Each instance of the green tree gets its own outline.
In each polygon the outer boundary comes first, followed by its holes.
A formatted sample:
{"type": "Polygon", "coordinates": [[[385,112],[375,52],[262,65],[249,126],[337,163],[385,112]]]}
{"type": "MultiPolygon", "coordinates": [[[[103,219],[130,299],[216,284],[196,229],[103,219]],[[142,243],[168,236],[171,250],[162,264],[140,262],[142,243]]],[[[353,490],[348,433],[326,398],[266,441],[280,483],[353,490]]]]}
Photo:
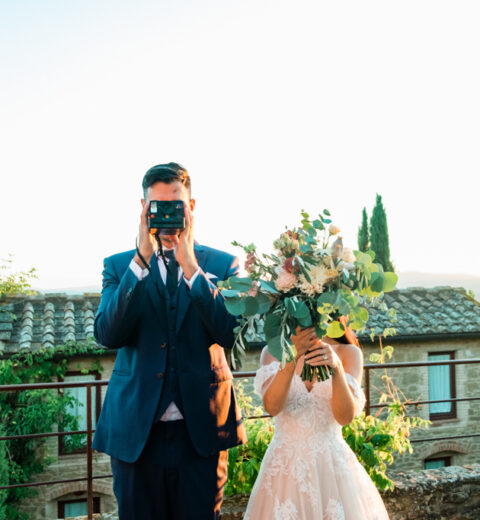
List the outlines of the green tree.
{"type": "Polygon", "coordinates": [[[375,260],[383,266],[384,270],[389,271],[395,271],[390,259],[389,239],[386,213],[383,205],[381,196],[377,193],[375,207],[374,207],[370,221],[370,247],[375,253],[375,260]]]}
{"type": "Polygon", "coordinates": [[[369,238],[368,219],[367,212],[364,206],[362,213],[362,223],[358,230],[358,245],[359,251],[366,252],[369,248],[369,244],[370,236],[369,238]]]}
{"type": "Polygon", "coordinates": [[[13,261],[11,256],[8,257],[10,258],[1,260],[0,271],[0,302],[4,302],[9,298],[17,294],[29,294],[33,292],[30,289],[30,279],[36,278],[35,269],[33,268],[26,272],[10,272],[13,261]]]}

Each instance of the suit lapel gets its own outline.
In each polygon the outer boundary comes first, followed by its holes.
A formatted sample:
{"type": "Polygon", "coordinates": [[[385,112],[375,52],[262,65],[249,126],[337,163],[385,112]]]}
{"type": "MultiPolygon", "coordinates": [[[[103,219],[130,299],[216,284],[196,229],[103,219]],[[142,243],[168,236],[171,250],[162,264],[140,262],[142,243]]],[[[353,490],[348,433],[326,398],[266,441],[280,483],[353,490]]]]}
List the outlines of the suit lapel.
{"type": "MultiPolygon", "coordinates": [[[[185,282],[182,276],[178,290],[178,304],[176,324],[176,331],[178,332],[182,324],[191,301],[190,297],[187,292],[188,290],[185,282]]],[[[206,255],[203,249],[200,245],[194,244],[195,255],[200,268],[205,272],[206,260],[206,255]]]]}
{"type": "Polygon", "coordinates": [[[150,264],[151,268],[151,274],[147,282],[148,292],[153,304],[156,313],[159,320],[164,321],[165,319],[165,300],[167,296],[166,292],[166,288],[161,278],[161,277],[158,265],[158,260],[155,253],[152,257],[150,264]]]}

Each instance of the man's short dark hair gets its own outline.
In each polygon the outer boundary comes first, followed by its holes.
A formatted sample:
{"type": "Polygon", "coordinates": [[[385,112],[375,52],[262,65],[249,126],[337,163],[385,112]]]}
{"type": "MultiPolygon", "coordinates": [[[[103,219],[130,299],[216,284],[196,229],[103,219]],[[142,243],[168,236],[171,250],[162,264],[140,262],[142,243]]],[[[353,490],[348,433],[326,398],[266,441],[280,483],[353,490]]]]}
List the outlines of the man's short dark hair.
{"type": "Polygon", "coordinates": [[[178,163],[170,162],[171,163],[157,165],[150,168],[145,174],[142,182],[142,186],[145,200],[147,197],[147,191],[155,182],[162,182],[168,184],[177,181],[184,185],[188,192],[191,197],[191,183],[189,175],[186,169],[178,163]]]}

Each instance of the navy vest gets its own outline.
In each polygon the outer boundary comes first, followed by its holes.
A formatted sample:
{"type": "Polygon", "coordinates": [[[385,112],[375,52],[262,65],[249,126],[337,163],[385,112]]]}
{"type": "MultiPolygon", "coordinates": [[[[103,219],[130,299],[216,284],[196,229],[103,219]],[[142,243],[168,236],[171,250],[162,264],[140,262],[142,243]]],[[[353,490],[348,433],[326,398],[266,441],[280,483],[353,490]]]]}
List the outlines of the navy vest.
{"type": "Polygon", "coordinates": [[[177,352],[176,339],[176,321],[179,289],[178,287],[173,299],[167,298],[166,302],[166,306],[168,326],[167,358],[162,391],[156,413],[154,422],[158,422],[172,401],[175,403],[183,415],[183,409],[181,397],[179,389],[178,374],[177,352]]]}

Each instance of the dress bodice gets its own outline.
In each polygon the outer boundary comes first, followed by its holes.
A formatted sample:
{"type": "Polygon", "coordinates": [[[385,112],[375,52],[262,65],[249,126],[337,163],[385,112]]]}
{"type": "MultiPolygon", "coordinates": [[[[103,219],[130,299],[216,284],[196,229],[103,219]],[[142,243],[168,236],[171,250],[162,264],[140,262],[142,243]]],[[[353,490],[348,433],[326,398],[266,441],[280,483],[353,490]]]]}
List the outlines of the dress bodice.
{"type": "MultiPolygon", "coordinates": [[[[309,391],[299,375],[295,374],[292,379],[290,389],[283,409],[275,418],[275,428],[277,440],[291,440],[301,438],[310,440],[315,443],[322,437],[329,436],[341,436],[341,427],[335,419],[332,410],[332,382],[331,378],[321,382],[315,382],[309,391]]],[[[262,366],[257,372],[255,380],[255,389],[262,397],[281,365],[275,361],[267,365],[262,366]]],[[[356,406],[356,414],[360,413],[365,403],[365,396],[358,383],[350,374],[345,373],[346,380],[352,391],[356,406]]]]}

